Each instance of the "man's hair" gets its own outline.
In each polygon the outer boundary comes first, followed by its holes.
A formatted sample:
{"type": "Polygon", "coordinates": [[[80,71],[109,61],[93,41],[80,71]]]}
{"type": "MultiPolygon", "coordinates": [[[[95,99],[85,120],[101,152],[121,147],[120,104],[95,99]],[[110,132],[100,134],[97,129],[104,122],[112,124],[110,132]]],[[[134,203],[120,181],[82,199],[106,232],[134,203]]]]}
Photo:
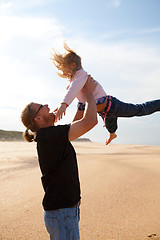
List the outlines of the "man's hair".
{"type": "Polygon", "coordinates": [[[23,135],[25,140],[29,142],[33,142],[35,139],[36,132],[38,131],[38,127],[34,120],[34,118],[36,111],[32,108],[31,107],[33,103],[34,102],[32,102],[28,104],[24,109],[21,114],[21,120],[24,125],[26,128],[26,129],[23,135]]]}
{"type": "MultiPolygon", "coordinates": [[[[63,66],[68,66],[72,63],[74,62],[76,64],[76,68],[74,69],[73,74],[77,71],[82,68],[81,61],[80,55],[79,57],[73,50],[69,48],[65,42],[64,43],[64,48],[66,51],[66,53],[62,54],[61,54],[54,49],[53,48],[54,54],[52,54],[51,60],[52,60],[54,64],[58,69],[58,70],[62,70],[63,66]]],[[[62,77],[66,77],[62,74],[61,74],[57,73],[62,77]]]]}

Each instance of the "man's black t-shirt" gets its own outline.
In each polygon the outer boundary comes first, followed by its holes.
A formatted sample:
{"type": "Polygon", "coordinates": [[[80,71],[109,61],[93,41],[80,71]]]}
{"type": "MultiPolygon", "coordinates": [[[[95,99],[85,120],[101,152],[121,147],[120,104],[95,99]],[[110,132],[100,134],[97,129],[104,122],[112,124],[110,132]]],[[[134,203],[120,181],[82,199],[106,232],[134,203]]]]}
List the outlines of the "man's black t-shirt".
{"type": "Polygon", "coordinates": [[[59,125],[40,129],[37,134],[36,138],[38,155],[39,159],[39,163],[42,174],[42,183],[45,193],[43,200],[43,204],[44,210],[54,210],[62,208],[72,207],[80,201],[80,185],[79,180],[77,163],[76,154],[74,149],[72,145],[68,139],[68,134],[70,125],[59,125]]]}

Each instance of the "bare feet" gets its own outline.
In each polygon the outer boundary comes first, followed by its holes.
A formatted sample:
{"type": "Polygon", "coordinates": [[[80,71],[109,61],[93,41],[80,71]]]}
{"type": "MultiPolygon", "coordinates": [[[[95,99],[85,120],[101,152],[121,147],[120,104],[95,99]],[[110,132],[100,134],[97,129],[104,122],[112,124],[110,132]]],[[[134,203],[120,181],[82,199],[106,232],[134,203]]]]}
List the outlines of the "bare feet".
{"type": "Polygon", "coordinates": [[[110,136],[108,140],[106,140],[106,145],[108,145],[111,141],[117,137],[116,133],[110,133],[110,136]]]}

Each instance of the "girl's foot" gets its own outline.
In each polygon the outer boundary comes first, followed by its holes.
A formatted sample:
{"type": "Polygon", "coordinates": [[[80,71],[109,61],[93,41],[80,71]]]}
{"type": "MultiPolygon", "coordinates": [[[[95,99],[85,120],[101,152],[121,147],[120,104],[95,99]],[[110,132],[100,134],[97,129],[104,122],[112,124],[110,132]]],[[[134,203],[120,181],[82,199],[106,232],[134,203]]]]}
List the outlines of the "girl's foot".
{"type": "Polygon", "coordinates": [[[108,140],[106,140],[106,145],[108,145],[111,141],[117,137],[116,133],[110,133],[110,136],[108,140]]]}

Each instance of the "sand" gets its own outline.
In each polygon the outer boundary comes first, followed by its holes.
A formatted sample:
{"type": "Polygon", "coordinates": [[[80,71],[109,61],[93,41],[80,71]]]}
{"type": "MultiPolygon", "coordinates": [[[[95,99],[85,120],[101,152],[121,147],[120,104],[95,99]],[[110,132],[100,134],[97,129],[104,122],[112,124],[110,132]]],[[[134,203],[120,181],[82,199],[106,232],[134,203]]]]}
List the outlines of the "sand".
{"type": "MultiPolygon", "coordinates": [[[[73,142],[77,153],[82,194],[80,229],[81,240],[140,240],[155,239],[160,240],[160,146],[128,145],[118,145],[112,144],[106,147],[104,144],[83,142],[73,142]]],[[[1,211],[0,222],[0,240],[32,240],[49,239],[44,225],[42,207],[41,203],[43,195],[43,191],[40,180],[41,174],[37,162],[36,147],[35,143],[19,142],[0,142],[0,207],[1,211]]]]}

